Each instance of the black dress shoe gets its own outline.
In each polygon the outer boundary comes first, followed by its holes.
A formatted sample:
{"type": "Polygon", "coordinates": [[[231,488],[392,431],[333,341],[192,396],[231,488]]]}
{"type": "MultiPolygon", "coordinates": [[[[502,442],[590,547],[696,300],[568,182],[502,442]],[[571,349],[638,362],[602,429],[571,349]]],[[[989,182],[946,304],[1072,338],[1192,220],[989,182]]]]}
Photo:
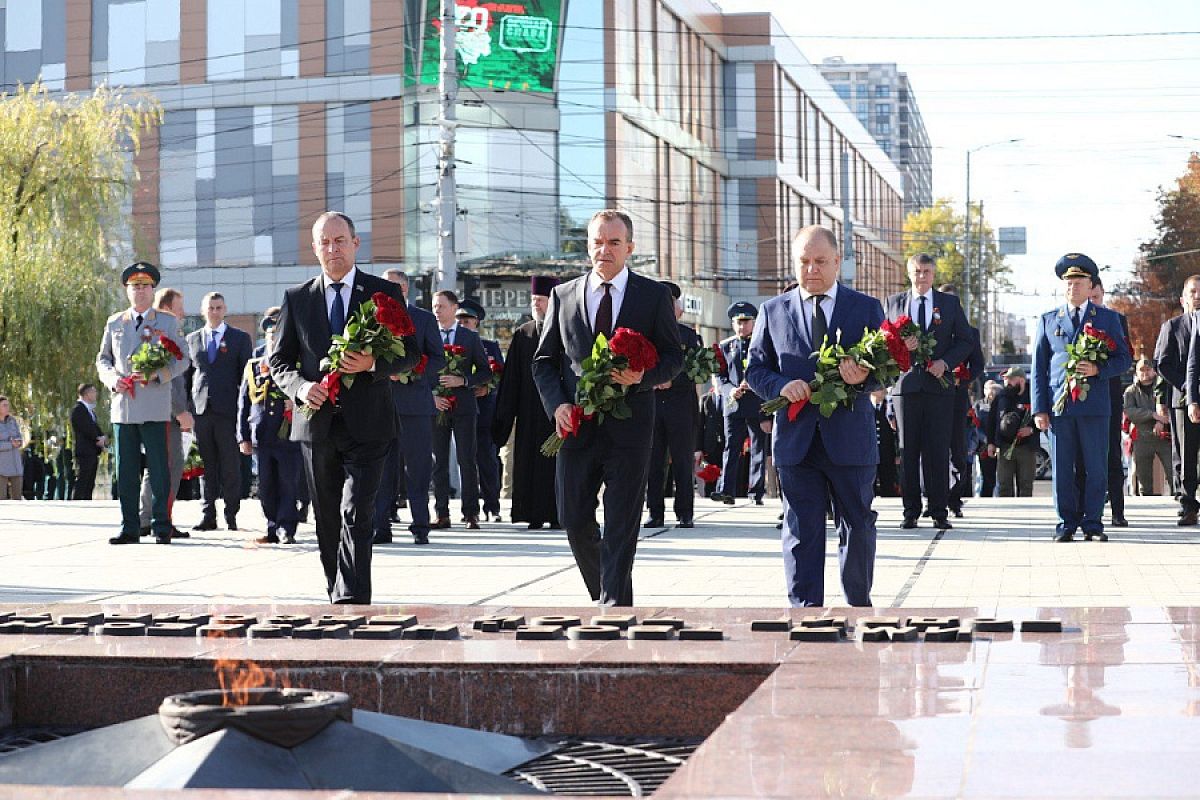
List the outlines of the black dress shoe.
{"type": "Polygon", "coordinates": [[[536,522],[531,522],[527,524],[527,530],[540,530],[543,526],[544,523],[536,522]]]}
{"type": "Polygon", "coordinates": [[[951,510],[954,517],[957,518],[963,518],[963,510],[960,508],[956,508],[951,510]]]}
{"type": "Polygon", "coordinates": [[[914,529],[918,527],[918,523],[917,518],[911,517],[904,517],[904,518],[901,524],[901,529],[914,529]]]}
{"type": "Polygon", "coordinates": [[[156,544],[169,545],[171,542],[171,538],[168,532],[168,534],[155,535],[154,539],[156,544]]]}
{"type": "Polygon", "coordinates": [[[1177,526],[1194,526],[1198,524],[1198,520],[1200,520],[1200,515],[1195,510],[1190,512],[1186,512],[1182,515],[1177,522],[1177,526]]]}
{"type": "Polygon", "coordinates": [[[480,530],[480,526],[477,517],[468,517],[466,520],[466,530],[480,530]]]}
{"type": "Polygon", "coordinates": [[[191,529],[194,531],[216,531],[218,528],[215,518],[205,518],[191,529]]]}
{"type": "Polygon", "coordinates": [[[650,517],[643,522],[643,528],[662,528],[666,527],[662,518],[650,517]]]}
{"type": "Polygon", "coordinates": [[[723,495],[722,502],[726,505],[735,505],[735,498],[727,495],[723,495]]]}
{"type": "Polygon", "coordinates": [[[295,534],[287,534],[283,541],[286,544],[296,544],[295,534]]]}
{"type": "Polygon", "coordinates": [[[686,529],[690,529],[695,527],[695,524],[693,520],[687,519],[689,520],[683,520],[678,522],[676,526],[677,528],[686,529]]]}
{"type": "Polygon", "coordinates": [[[383,545],[392,544],[394,540],[391,535],[384,536],[376,535],[373,540],[373,544],[378,545],[383,545]]]}
{"type": "Polygon", "coordinates": [[[930,509],[926,508],[923,511],[921,516],[926,517],[932,517],[932,513],[930,509]]]}
{"type": "Polygon", "coordinates": [[[183,531],[173,526],[172,525],[170,533],[172,539],[179,539],[190,538],[190,533],[186,531],[183,531]]]}
{"type": "Polygon", "coordinates": [[[754,500],[754,504],[760,506],[764,505],[764,501],[762,497],[756,497],[754,500]]]}
{"type": "Polygon", "coordinates": [[[152,532],[151,526],[145,526],[140,528],[139,532],[139,536],[142,537],[150,536],[152,532]]]}
{"type": "Polygon", "coordinates": [[[262,545],[267,544],[278,544],[280,541],[277,535],[273,533],[253,539],[254,543],[262,545]]]}
{"type": "Polygon", "coordinates": [[[1094,539],[1101,542],[1105,542],[1109,539],[1108,535],[1102,532],[1096,532],[1092,533],[1085,533],[1085,541],[1091,541],[1094,539]]]}
{"type": "Polygon", "coordinates": [[[938,518],[933,520],[933,528],[940,530],[949,530],[953,528],[953,525],[945,518],[938,518]]]}
{"type": "Polygon", "coordinates": [[[140,542],[140,537],[136,534],[124,534],[110,538],[109,541],[110,545],[136,544],[140,542]]]}
{"type": "Polygon", "coordinates": [[[1074,531],[1064,531],[1056,536],[1054,542],[1070,542],[1074,541],[1074,531]]]}
{"type": "Polygon", "coordinates": [[[428,545],[430,542],[427,534],[413,534],[414,545],[428,545]]]}
{"type": "Polygon", "coordinates": [[[1128,521],[1122,516],[1114,515],[1110,524],[1115,527],[1128,527],[1129,525],[1128,521]]]}
{"type": "Polygon", "coordinates": [[[724,502],[725,497],[722,493],[718,492],[713,492],[710,496],[711,501],[719,503],[724,502]]]}
{"type": "Polygon", "coordinates": [[[397,498],[395,504],[395,509],[402,509],[407,508],[407,498],[397,498]]]}
{"type": "Polygon", "coordinates": [[[389,518],[390,521],[394,523],[400,523],[401,520],[397,511],[393,510],[389,518]]]}
{"type": "Polygon", "coordinates": [[[237,531],[238,529],[237,523],[235,517],[226,517],[226,529],[232,531],[237,531]]]}
{"type": "Polygon", "coordinates": [[[449,517],[439,517],[429,525],[431,529],[449,529],[451,526],[451,521],[449,517]]]}

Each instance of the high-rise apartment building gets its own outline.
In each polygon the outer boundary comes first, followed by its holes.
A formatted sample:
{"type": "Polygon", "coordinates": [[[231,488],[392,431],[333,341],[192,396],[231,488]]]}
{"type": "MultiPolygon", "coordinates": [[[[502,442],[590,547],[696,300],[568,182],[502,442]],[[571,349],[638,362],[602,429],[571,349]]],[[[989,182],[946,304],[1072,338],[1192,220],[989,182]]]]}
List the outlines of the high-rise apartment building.
{"type": "Polygon", "coordinates": [[[932,205],[932,153],[930,141],[908,76],[893,63],[847,63],[840,57],[825,58],[818,68],[837,95],[841,98],[884,151],[900,168],[904,177],[904,209],[906,214],[932,205]]]}

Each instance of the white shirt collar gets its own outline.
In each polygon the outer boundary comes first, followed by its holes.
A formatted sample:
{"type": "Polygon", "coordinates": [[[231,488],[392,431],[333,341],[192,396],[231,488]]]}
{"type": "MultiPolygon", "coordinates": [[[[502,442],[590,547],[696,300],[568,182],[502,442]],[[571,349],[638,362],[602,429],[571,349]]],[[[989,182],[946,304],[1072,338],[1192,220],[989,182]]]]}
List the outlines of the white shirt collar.
{"type": "Polygon", "coordinates": [[[451,332],[456,332],[459,327],[460,327],[456,319],[449,328],[444,328],[439,324],[439,331],[444,332],[450,331],[451,332]]]}
{"type": "MultiPolygon", "coordinates": [[[[355,264],[343,277],[339,282],[343,284],[343,291],[352,288],[356,279],[357,268],[355,264]]],[[[333,281],[322,270],[322,285],[324,291],[328,291],[333,281]]]]}
{"type": "Polygon", "coordinates": [[[219,337],[223,337],[227,327],[227,323],[223,321],[217,328],[213,329],[206,326],[205,329],[210,337],[214,336],[219,337]]]}
{"type": "MultiPolygon", "coordinates": [[[[629,279],[629,271],[628,267],[624,267],[609,283],[611,284],[611,292],[623,294],[629,279]]],[[[590,292],[601,293],[603,280],[595,270],[589,272],[587,280],[587,287],[590,292]]]]}
{"type": "Polygon", "coordinates": [[[96,407],[96,403],[91,403],[81,398],[79,402],[85,405],[86,408],[94,414],[95,409],[96,407]]]}
{"type": "Polygon", "coordinates": [[[917,294],[914,288],[910,288],[910,296],[912,301],[916,301],[921,297],[925,297],[930,307],[932,307],[933,299],[933,290],[932,287],[923,294],[917,294]]]}
{"type": "MultiPolygon", "coordinates": [[[[824,294],[827,300],[835,302],[839,284],[836,280],[824,294]]],[[[813,296],[813,294],[806,291],[803,287],[799,287],[800,298],[804,301],[809,301],[813,296]]]]}

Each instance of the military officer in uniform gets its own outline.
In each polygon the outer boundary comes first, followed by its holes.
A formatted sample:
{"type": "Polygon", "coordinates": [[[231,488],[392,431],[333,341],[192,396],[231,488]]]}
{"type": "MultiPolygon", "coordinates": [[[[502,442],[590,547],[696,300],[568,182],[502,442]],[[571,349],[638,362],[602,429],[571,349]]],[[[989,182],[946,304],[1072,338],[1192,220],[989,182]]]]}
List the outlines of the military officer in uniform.
{"type": "MultiPolygon", "coordinates": [[[[499,342],[480,337],[488,362],[499,368],[493,371],[493,381],[473,388],[478,406],[476,429],[476,463],[480,487],[479,494],[485,521],[491,516],[495,522],[501,522],[500,502],[501,465],[498,449],[490,432],[496,415],[497,392],[492,383],[497,381],[503,370],[504,360],[499,342]]],[[[484,308],[475,300],[467,298],[460,303],[456,316],[458,322],[472,331],[479,332],[479,325],[486,315],[484,308]]]]}
{"type": "Polygon", "coordinates": [[[733,504],[736,494],[744,443],[748,434],[751,440],[748,495],[754,498],[755,503],[761,505],[765,489],[765,462],[769,433],[763,428],[767,418],[761,412],[763,400],[750,389],[746,376],[751,337],[758,311],[750,302],[736,302],[728,307],[728,315],[733,325],[735,335],[722,341],[720,345],[727,367],[719,377],[724,413],[725,447],[719,491],[720,499],[726,504],[733,504]]]}
{"type": "Polygon", "coordinates": [[[109,540],[111,544],[130,544],[139,542],[139,510],[142,454],[143,448],[150,477],[153,500],[151,527],[157,543],[170,544],[171,523],[168,509],[169,483],[166,426],[172,415],[172,380],[183,373],[189,365],[186,343],[179,333],[177,320],[172,314],[153,309],[154,290],[160,279],[158,268],[146,262],[137,262],[126,268],[121,277],[130,306],[107,320],[96,362],[99,377],[112,394],[111,414],[114,425],[118,491],[122,517],[121,534],[109,540]],[[164,339],[169,340],[180,357],[172,358],[167,366],[150,375],[143,375],[132,369],[131,358],[146,343],[158,343],[164,339]]]}
{"type": "Polygon", "coordinates": [[[293,404],[276,385],[271,377],[267,354],[271,350],[278,317],[267,314],[259,325],[266,339],[263,353],[247,362],[239,392],[237,435],[240,452],[244,455],[257,454],[258,476],[258,496],[267,524],[267,534],[254,540],[259,544],[289,543],[294,543],[298,518],[297,491],[302,463],[300,444],[289,440],[293,404]]]}
{"type": "Polygon", "coordinates": [[[1118,314],[1090,302],[1089,294],[1098,269],[1092,259],[1081,253],[1069,253],[1058,260],[1054,271],[1064,282],[1065,304],[1040,316],[1036,337],[1032,381],[1032,403],[1036,428],[1050,433],[1055,504],[1059,520],[1056,529],[1056,541],[1069,543],[1080,529],[1087,540],[1107,541],[1101,516],[1106,492],[1109,438],[1108,429],[1111,406],[1108,381],[1129,369],[1131,358],[1118,314]],[[1090,384],[1086,397],[1068,401],[1060,413],[1053,410],[1066,381],[1067,345],[1078,341],[1086,324],[1109,335],[1116,345],[1114,350],[1105,362],[1080,361],[1076,371],[1090,384]],[[1077,483],[1077,469],[1083,471],[1082,490],[1077,483]]]}
{"type": "MultiPolygon", "coordinates": [[[[655,424],[648,475],[647,502],[649,517],[643,525],[647,528],[665,528],[665,486],[669,480],[674,492],[674,510],[678,528],[694,528],[694,500],[695,494],[694,467],[698,460],[699,404],[695,382],[682,370],[672,381],[655,386],[656,409],[655,424]],[[670,471],[666,472],[668,454],[670,458],[670,471]]],[[[687,351],[703,347],[703,342],[693,329],[677,322],[685,358],[687,351]]],[[[676,320],[683,315],[680,287],[673,282],[663,281],[672,295],[676,320]]]]}

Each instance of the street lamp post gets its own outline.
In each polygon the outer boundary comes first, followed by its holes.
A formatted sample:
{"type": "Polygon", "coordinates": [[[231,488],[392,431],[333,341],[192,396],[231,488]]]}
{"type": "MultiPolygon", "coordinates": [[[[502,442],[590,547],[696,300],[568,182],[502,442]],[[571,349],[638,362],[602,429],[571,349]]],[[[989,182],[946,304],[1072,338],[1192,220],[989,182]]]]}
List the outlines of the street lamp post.
{"type": "Polygon", "coordinates": [[[971,256],[974,249],[971,243],[970,190],[971,156],[974,152],[995,146],[1020,142],[1022,138],[1013,138],[980,145],[966,150],[966,191],[965,241],[963,251],[964,260],[963,293],[963,300],[964,312],[969,320],[973,296],[971,290],[971,256]]]}

